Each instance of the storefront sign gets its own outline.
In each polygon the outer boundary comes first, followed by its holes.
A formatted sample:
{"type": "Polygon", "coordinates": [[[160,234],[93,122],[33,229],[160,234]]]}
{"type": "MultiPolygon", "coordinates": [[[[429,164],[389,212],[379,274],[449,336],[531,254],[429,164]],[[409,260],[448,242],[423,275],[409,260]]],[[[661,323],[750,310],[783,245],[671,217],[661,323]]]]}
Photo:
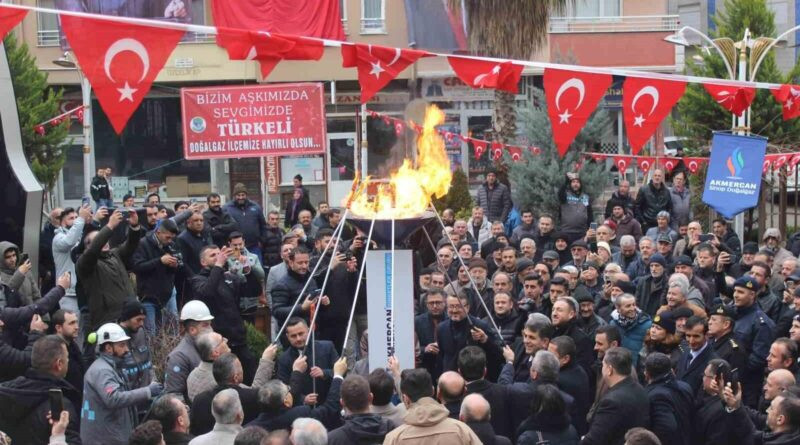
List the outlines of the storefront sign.
{"type": "Polygon", "coordinates": [[[421,91],[422,97],[431,101],[479,101],[494,100],[494,89],[479,89],[473,88],[467,85],[457,77],[448,77],[444,78],[422,78],[421,91]]]}
{"type": "Polygon", "coordinates": [[[187,88],[181,89],[184,154],[186,159],[238,158],[270,156],[320,154],[326,151],[326,123],[323,99],[323,87],[321,83],[303,83],[232,87],[187,88]]]}
{"type": "Polygon", "coordinates": [[[273,194],[278,192],[279,180],[279,165],[277,157],[273,156],[266,156],[265,159],[265,165],[266,171],[265,173],[267,180],[268,193],[273,194]]]}

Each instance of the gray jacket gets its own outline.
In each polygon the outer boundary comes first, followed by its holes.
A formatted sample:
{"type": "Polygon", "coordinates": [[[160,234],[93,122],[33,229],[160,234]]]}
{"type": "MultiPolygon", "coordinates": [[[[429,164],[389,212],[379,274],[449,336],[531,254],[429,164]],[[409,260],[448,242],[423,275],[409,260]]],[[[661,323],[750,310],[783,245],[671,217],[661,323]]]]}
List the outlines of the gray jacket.
{"type": "MultiPolygon", "coordinates": [[[[40,299],[41,295],[35,275],[31,269],[27,274],[23,274],[18,268],[10,269],[0,265],[0,282],[1,282],[17,292],[21,298],[21,304],[24,306],[34,303],[40,299]]],[[[18,246],[10,242],[5,241],[0,243],[0,253],[4,254],[9,250],[15,250],[18,256],[21,254],[18,246]]]]}
{"type": "Polygon", "coordinates": [[[137,332],[126,331],[131,338],[128,340],[129,352],[123,359],[121,369],[127,380],[131,389],[147,387],[155,378],[148,338],[145,329],[140,328],[137,332]]]}
{"type": "Polygon", "coordinates": [[[693,216],[691,208],[691,194],[688,187],[684,187],[683,192],[678,192],[674,187],[669,189],[672,202],[672,207],[670,224],[676,231],[680,225],[686,225],[691,221],[693,216]]]}
{"type": "Polygon", "coordinates": [[[477,199],[477,206],[482,207],[485,212],[485,217],[491,222],[498,221],[505,222],[506,219],[512,207],[510,192],[507,186],[498,182],[495,183],[494,187],[490,190],[486,182],[478,188],[477,199]]]}
{"type": "Polygon", "coordinates": [[[195,345],[194,340],[190,335],[186,334],[175,348],[169,353],[165,370],[165,391],[167,392],[180,394],[186,398],[187,392],[187,379],[190,373],[201,363],[201,359],[195,345]]]}
{"type": "MultiPolygon", "coordinates": [[[[262,266],[261,261],[256,255],[251,253],[245,248],[242,253],[248,260],[249,264],[243,266],[237,259],[231,258],[227,259],[228,270],[236,274],[246,280],[246,275],[253,273],[260,285],[262,292],[265,283],[266,275],[262,266]],[[244,270],[248,265],[251,268],[246,272],[244,270]]],[[[241,296],[240,301],[240,309],[244,312],[256,308],[258,305],[259,295],[253,295],[249,292],[241,296]]]]}
{"type": "Polygon", "coordinates": [[[75,265],[71,258],[70,251],[74,247],[80,242],[83,232],[85,221],[82,217],[77,217],[72,227],[68,229],[60,227],[56,229],[52,245],[52,250],[57,278],[65,272],[70,272],[72,277],[71,287],[65,291],[67,296],[75,296],[76,292],[75,288],[77,281],[77,277],[75,269],[75,265]]]}
{"type": "Polygon", "coordinates": [[[101,352],[86,372],[84,380],[84,400],[81,409],[81,442],[85,445],[126,445],[137,420],[137,411],[136,406],[147,401],[152,397],[148,387],[129,390],[127,382],[119,368],[120,360],[101,352]]]}

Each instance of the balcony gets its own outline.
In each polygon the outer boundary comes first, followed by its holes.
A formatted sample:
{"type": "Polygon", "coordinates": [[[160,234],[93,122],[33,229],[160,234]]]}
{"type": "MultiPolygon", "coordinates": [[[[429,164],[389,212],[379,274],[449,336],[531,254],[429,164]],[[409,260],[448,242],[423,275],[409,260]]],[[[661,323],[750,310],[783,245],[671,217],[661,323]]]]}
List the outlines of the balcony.
{"type": "Polygon", "coordinates": [[[676,31],[679,27],[679,15],[646,15],[644,16],[618,16],[596,17],[551,17],[549,23],[549,32],[553,34],[570,33],[614,33],[637,32],[667,32],[676,31]]]}

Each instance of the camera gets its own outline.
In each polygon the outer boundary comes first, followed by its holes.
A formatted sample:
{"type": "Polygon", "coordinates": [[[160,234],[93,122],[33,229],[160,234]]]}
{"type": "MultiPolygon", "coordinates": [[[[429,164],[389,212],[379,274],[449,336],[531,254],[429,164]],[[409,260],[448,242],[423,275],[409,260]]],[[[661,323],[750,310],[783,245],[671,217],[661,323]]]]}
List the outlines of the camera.
{"type": "Polygon", "coordinates": [[[177,267],[183,267],[184,263],[182,254],[179,250],[175,248],[174,244],[170,244],[165,247],[165,252],[176,258],[177,262],[177,267]]]}

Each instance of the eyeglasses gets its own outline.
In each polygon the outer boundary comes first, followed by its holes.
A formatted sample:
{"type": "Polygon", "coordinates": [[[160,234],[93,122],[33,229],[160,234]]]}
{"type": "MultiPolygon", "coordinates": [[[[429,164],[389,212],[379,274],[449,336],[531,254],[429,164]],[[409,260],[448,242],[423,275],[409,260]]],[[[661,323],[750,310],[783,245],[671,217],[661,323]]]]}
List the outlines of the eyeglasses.
{"type": "Polygon", "coordinates": [[[425,303],[430,306],[438,306],[446,304],[442,301],[429,301],[425,303]]]}

